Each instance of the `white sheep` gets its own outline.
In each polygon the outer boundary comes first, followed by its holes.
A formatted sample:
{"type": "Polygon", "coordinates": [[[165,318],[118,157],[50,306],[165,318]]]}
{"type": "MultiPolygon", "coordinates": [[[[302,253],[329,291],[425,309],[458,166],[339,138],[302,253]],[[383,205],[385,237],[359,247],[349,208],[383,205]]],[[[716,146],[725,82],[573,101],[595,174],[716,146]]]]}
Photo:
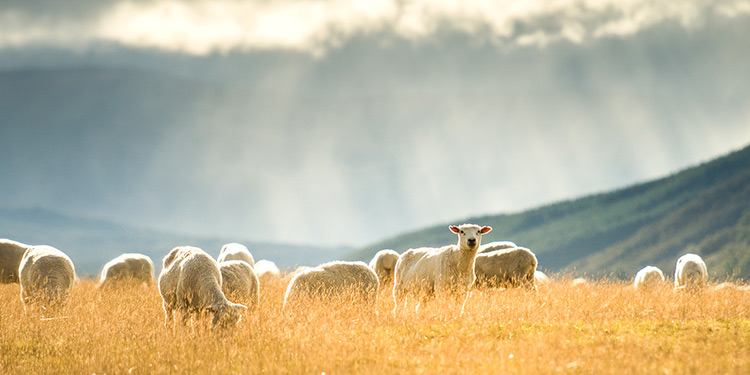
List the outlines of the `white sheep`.
{"type": "Polygon", "coordinates": [[[159,289],[163,302],[163,307],[165,311],[165,326],[174,321],[174,311],[179,310],[182,316],[181,323],[186,324],[190,318],[205,312],[213,314],[212,326],[230,327],[236,325],[241,320],[241,315],[248,307],[228,301],[221,289],[222,279],[217,263],[212,257],[200,248],[189,246],[179,246],[171,250],[163,260],[163,268],[158,281],[159,289]]]}
{"type": "Polygon", "coordinates": [[[542,271],[538,270],[537,269],[534,273],[535,285],[540,286],[538,285],[543,285],[550,284],[551,282],[550,278],[542,271]]]}
{"type": "Polygon", "coordinates": [[[476,287],[500,287],[504,288],[513,287],[524,287],[528,289],[535,289],[535,279],[534,275],[538,262],[536,257],[529,249],[520,247],[514,248],[505,248],[488,252],[477,254],[475,261],[476,287]]]}
{"type": "Polygon", "coordinates": [[[25,252],[19,266],[19,278],[21,289],[20,297],[24,304],[24,307],[31,306],[54,311],[65,306],[74,284],[75,278],[75,269],[73,263],[69,257],[61,251],[51,246],[41,245],[29,247],[25,252]]]}
{"type": "Polygon", "coordinates": [[[302,271],[293,277],[287,288],[284,299],[284,309],[288,306],[299,306],[312,300],[322,301],[335,300],[341,300],[373,306],[377,300],[379,285],[378,275],[369,266],[362,262],[350,262],[336,261],[327,263],[302,271]]]}
{"type": "Polygon", "coordinates": [[[377,252],[369,263],[369,265],[377,274],[380,281],[381,290],[388,286],[392,285],[394,276],[396,262],[398,261],[399,255],[396,251],[389,249],[385,249],[377,252]]]}
{"type": "Polygon", "coordinates": [[[152,259],[146,255],[135,253],[124,253],[105,264],[100,275],[99,287],[103,287],[109,285],[113,285],[119,282],[126,281],[132,281],[151,285],[153,279],[154,267],[152,259]]]}
{"type": "Polygon", "coordinates": [[[256,310],[259,305],[259,280],[253,268],[247,262],[239,260],[230,260],[218,263],[219,268],[222,278],[222,290],[227,298],[245,305],[251,310],[256,310]]]}
{"type": "Polygon", "coordinates": [[[696,254],[689,253],[683,255],[677,260],[675,272],[675,289],[686,289],[692,291],[696,291],[704,288],[708,280],[708,274],[706,265],[700,256],[696,254]]]}
{"type": "Polygon", "coordinates": [[[458,235],[458,243],[454,245],[449,245],[439,248],[425,248],[409,249],[400,256],[396,265],[393,294],[395,303],[394,314],[400,305],[405,309],[408,296],[413,296],[418,300],[417,311],[421,303],[438,294],[449,294],[458,299],[463,299],[461,313],[469,294],[470,289],[475,281],[474,267],[476,254],[481,242],[481,236],[490,232],[492,228],[488,226],[481,227],[473,224],[464,224],[460,226],[450,226],[449,230],[458,235]]]}
{"type": "Polygon", "coordinates": [[[247,247],[241,244],[237,243],[229,243],[222,246],[219,256],[216,261],[219,263],[231,260],[239,260],[247,262],[250,266],[254,267],[255,263],[254,259],[247,247]]]}
{"type": "Polygon", "coordinates": [[[256,262],[254,268],[255,272],[259,279],[260,283],[266,283],[273,280],[280,279],[280,271],[277,265],[272,261],[263,259],[256,262]]]}
{"type": "Polygon", "coordinates": [[[28,245],[8,239],[0,239],[0,284],[15,283],[19,283],[19,277],[18,272],[21,261],[25,252],[29,247],[28,245]]]}
{"type": "Polygon", "coordinates": [[[641,290],[646,290],[662,283],[665,281],[665,277],[662,271],[658,267],[652,266],[647,266],[637,272],[634,279],[634,288],[641,290]]]}
{"type": "Polygon", "coordinates": [[[500,250],[517,248],[518,247],[514,242],[508,241],[496,241],[485,244],[481,245],[477,252],[478,254],[500,250]]]}

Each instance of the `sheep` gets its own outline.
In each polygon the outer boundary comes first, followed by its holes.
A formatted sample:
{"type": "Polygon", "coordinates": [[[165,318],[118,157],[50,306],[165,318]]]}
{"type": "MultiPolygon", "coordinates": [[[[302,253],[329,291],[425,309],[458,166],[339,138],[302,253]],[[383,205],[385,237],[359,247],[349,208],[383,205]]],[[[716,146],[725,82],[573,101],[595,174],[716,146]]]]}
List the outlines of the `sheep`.
{"type": "Polygon", "coordinates": [[[572,280],[570,286],[573,288],[577,288],[587,286],[589,286],[589,281],[586,279],[582,277],[579,277],[572,280]]]}
{"type": "Polygon", "coordinates": [[[239,260],[247,262],[250,266],[255,267],[255,262],[253,257],[246,246],[238,243],[229,243],[222,246],[217,262],[219,263],[230,260],[239,260]]]}
{"type": "Polygon", "coordinates": [[[298,306],[311,300],[324,301],[339,300],[343,299],[355,303],[360,303],[371,307],[375,305],[380,284],[376,272],[363,262],[354,262],[334,261],[310,268],[295,275],[292,279],[287,288],[284,299],[284,309],[291,305],[298,306]]]}
{"type": "Polygon", "coordinates": [[[19,266],[19,278],[21,289],[20,298],[24,304],[24,308],[29,307],[39,308],[53,311],[58,310],[65,306],[74,284],[75,278],[75,270],[73,262],[65,253],[51,246],[40,245],[29,247],[25,252],[19,266]]]}
{"type": "Polygon", "coordinates": [[[28,245],[8,239],[0,239],[0,284],[17,283],[19,282],[19,277],[18,272],[21,261],[25,252],[29,247],[28,245]]]}
{"type": "Polygon", "coordinates": [[[515,247],[517,248],[508,248],[477,254],[475,262],[475,267],[476,281],[475,286],[480,288],[489,287],[524,287],[528,289],[535,289],[535,279],[534,274],[538,263],[535,255],[527,248],[515,247]]]}
{"type": "Polygon", "coordinates": [[[498,250],[511,249],[519,247],[513,242],[509,241],[494,241],[496,242],[491,242],[480,246],[477,252],[478,254],[490,252],[498,250]]]}
{"type": "Polygon", "coordinates": [[[412,296],[418,300],[416,307],[417,312],[421,304],[437,294],[449,294],[458,300],[463,299],[461,313],[468,297],[470,290],[476,279],[474,271],[475,259],[481,240],[481,236],[490,232],[492,228],[488,226],[480,226],[472,224],[464,224],[460,226],[449,226],[449,230],[458,235],[458,243],[437,248],[426,247],[406,250],[396,262],[393,295],[395,305],[394,314],[399,306],[406,307],[407,297],[412,296]]]}
{"type": "Polygon", "coordinates": [[[377,252],[368,265],[376,272],[380,281],[380,286],[382,290],[387,286],[392,285],[393,281],[396,261],[398,261],[399,255],[396,251],[389,249],[385,249],[377,252]]]}
{"type": "Polygon", "coordinates": [[[134,281],[151,285],[153,279],[154,267],[152,259],[146,255],[135,253],[124,253],[105,264],[100,275],[99,287],[103,287],[125,281],[134,281]]]}
{"type": "Polygon", "coordinates": [[[259,280],[252,266],[245,261],[237,260],[231,260],[218,263],[219,268],[222,278],[222,290],[227,298],[232,298],[232,301],[238,302],[247,306],[252,311],[256,310],[259,305],[259,280]]]}
{"type": "Polygon", "coordinates": [[[640,290],[647,290],[665,281],[665,277],[662,271],[658,267],[652,266],[647,266],[637,272],[634,279],[634,288],[640,290]]]}
{"type": "Polygon", "coordinates": [[[280,271],[276,264],[272,261],[263,259],[256,262],[254,268],[255,272],[259,279],[260,283],[266,283],[272,280],[279,279],[280,277],[280,271]]]}
{"type": "Polygon", "coordinates": [[[535,285],[539,286],[540,285],[545,285],[551,283],[551,280],[543,271],[537,270],[534,273],[535,285]]]}
{"type": "Polygon", "coordinates": [[[706,284],[708,280],[708,274],[706,265],[700,256],[696,254],[688,253],[681,256],[677,261],[675,271],[675,290],[681,290],[685,289],[691,291],[696,291],[702,289],[706,284]]]}
{"type": "Polygon", "coordinates": [[[200,248],[189,246],[179,246],[172,249],[163,259],[163,268],[159,277],[158,284],[165,312],[165,326],[174,321],[174,311],[179,310],[182,316],[181,322],[184,326],[190,318],[205,312],[213,315],[212,327],[219,326],[223,328],[233,327],[240,321],[242,313],[247,310],[246,306],[228,301],[221,289],[222,280],[218,265],[212,257],[200,248]]]}

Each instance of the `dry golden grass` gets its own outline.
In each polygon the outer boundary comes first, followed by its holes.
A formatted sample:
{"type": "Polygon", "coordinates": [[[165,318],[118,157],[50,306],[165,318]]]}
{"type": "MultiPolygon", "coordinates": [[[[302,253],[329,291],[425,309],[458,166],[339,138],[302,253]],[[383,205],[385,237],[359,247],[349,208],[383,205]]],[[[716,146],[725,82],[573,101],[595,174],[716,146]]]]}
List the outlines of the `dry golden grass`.
{"type": "Polygon", "coordinates": [[[457,318],[456,304],[437,300],[418,313],[410,311],[393,316],[393,301],[382,293],[375,315],[355,306],[336,306],[332,311],[313,307],[291,313],[281,313],[285,284],[281,281],[261,285],[261,306],[254,317],[245,317],[234,331],[221,335],[199,326],[171,331],[163,326],[164,315],[156,286],[125,286],[104,294],[95,288],[95,280],[78,281],[67,307],[53,320],[26,314],[20,301],[18,284],[0,285],[0,373],[15,374],[72,373],[80,374],[163,373],[302,373],[306,374],[391,373],[522,373],[526,374],[565,373],[622,373],[647,374],[723,373],[750,374],[750,293],[730,288],[693,295],[672,292],[671,285],[643,294],[620,282],[599,282],[570,288],[570,279],[559,280],[535,293],[522,290],[473,291],[463,315],[457,318]]]}

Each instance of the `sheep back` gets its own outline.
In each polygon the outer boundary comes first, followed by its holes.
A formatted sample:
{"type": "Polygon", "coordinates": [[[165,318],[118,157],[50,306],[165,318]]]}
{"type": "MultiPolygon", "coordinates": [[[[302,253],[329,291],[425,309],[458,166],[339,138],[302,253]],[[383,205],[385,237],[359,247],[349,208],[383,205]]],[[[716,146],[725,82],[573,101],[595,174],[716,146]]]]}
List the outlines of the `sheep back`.
{"type": "Polygon", "coordinates": [[[481,245],[477,253],[483,253],[495,251],[500,250],[517,248],[518,247],[514,242],[508,241],[496,241],[481,245]]]}
{"type": "Polygon", "coordinates": [[[521,287],[534,288],[535,282],[534,274],[538,263],[535,255],[527,248],[516,247],[516,248],[497,250],[478,254],[475,260],[475,271],[477,279],[476,284],[479,287],[521,287]]]}
{"type": "Polygon", "coordinates": [[[25,306],[34,305],[54,310],[65,305],[74,285],[75,277],[75,269],[73,263],[69,257],[61,251],[51,246],[40,245],[29,247],[24,254],[19,267],[19,279],[21,287],[21,299],[25,306]]]}
{"type": "Polygon", "coordinates": [[[637,272],[634,281],[634,287],[637,289],[646,289],[651,288],[665,281],[664,273],[657,267],[653,266],[647,266],[637,272]]]}
{"type": "Polygon", "coordinates": [[[696,254],[688,253],[680,257],[676,263],[675,274],[675,288],[682,289],[698,290],[704,288],[708,280],[708,276],[706,264],[700,256],[696,254]]]}
{"type": "Polygon", "coordinates": [[[377,252],[370,262],[369,265],[376,273],[380,281],[381,287],[392,284],[395,271],[395,267],[399,257],[399,255],[396,251],[389,249],[385,249],[377,252]]]}
{"type": "Polygon", "coordinates": [[[266,283],[276,279],[280,279],[280,271],[277,265],[272,261],[263,259],[258,261],[255,263],[254,270],[261,283],[266,283]]]}
{"type": "Polygon", "coordinates": [[[254,259],[247,247],[241,244],[237,243],[230,243],[222,246],[217,262],[220,263],[225,261],[234,260],[239,260],[247,262],[250,266],[254,267],[255,263],[254,259]]]}
{"type": "Polygon", "coordinates": [[[28,245],[8,239],[0,239],[0,284],[15,283],[19,283],[19,267],[24,254],[29,247],[28,245]]]}
{"type": "Polygon", "coordinates": [[[227,298],[232,301],[246,305],[249,309],[254,310],[259,306],[259,280],[253,268],[247,262],[239,260],[231,260],[218,263],[222,279],[222,290],[227,298]]]}
{"type": "Polygon", "coordinates": [[[376,302],[379,285],[377,274],[363,262],[330,262],[301,272],[294,276],[287,288],[284,300],[285,307],[291,304],[298,304],[311,300],[323,301],[342,300],[371,305],[376,302]]]}
{"type": "Polygon", "coordinates": [[[101,272],[99,285],[102,286],[122,281],[133,281],[145,283],[150,285],[153,280],[154,267],[152,259],[144,254],[130,253],[124,253],[105,264],[101,272]]]}

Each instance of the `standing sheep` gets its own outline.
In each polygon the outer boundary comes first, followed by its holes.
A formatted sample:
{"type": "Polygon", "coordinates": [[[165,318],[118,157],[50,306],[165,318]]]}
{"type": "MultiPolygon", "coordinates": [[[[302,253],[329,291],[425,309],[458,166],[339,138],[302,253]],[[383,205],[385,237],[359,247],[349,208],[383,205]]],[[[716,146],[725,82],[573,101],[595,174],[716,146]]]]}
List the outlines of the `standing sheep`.
{"type": "Polygon", "coordinates": [[[376,273],[380,281],[381,290],[385,289],[388,286],[392,285],[395,271],[396,262],[398,261],[399,255],[396,251],[389,249],[384,249],[376,253],[376,254],[370,262],[369,265],[376,273]]]}
{"type": "Polygon", "coordinates": [[[518,247],[514,242],[508,241],[494,241],[496,242],[491,242],[480,246],[477,252],[478,254],[490,252],[500,250],[517,248],[518,247]]]}
{"type": "Polygon", "coordinates": [[[18,272],[21,261],[25,252],[29,247],[28,245],[8,239],[0,239],[0,284],[15,283],[19,283],[19,276],[18,272]]]}
{"type": "Polygon", "coordinates": [[[44,309],[56,310],[65,306],[74,284],[75,278],[75,271],[73,263],[69,257],[61,251],[51,246],[40,245],[28,248],[24,254],[19,267],[19,277],[21,289],[20,297],[25,306],[32,306],[44,309]]]}
{"type": "Polygon", "coordinates": [[[222,278],[222,290],[227,298],[245,305],[252,311],[256,310],[259,305],[259,280],[253,268],[247,262],[239,260],[231,260],[218,263],[219,268],[222,278]]]}
{"type": "Polygon", "coordinates": [[[686,289],[690,291],[696,291],[704,288],[708,280],[708,274],[706,265],[700,256],[696,254],[689,253],[680,257],[676,263],[675,276],[675,289],[686,289]]]}
{"type": "Polygon", "coordinates": [[[475,262],[476,284],[477,287],[500,287],[504,288],[513,287],[524,287],[528,289],[535,289],[535,279],[534,274],[538,263],[535,255],[527,248],[515,247],[517,248],[508,248],[477,254],[475,262]]]}
{"type": "Polygon", "coordinates": [[[408,296],[414,296],[418,301],[417,310],[420,304],[437,294],[450,294],[456,298],[463,300],[462,311],[476,277],[474,271],[476,254],[481,242],[481,236],[490,232],[492,228],[488,226],[481,227],[473,224],[464,224],[460,226],[450,226],[449,230],[458,235],[458,244],[436,248],[425,248],[409,249],[400,256],[396,265],[393,295],[395,304],[394,313],[400,307],[405,308],[408,296]]]}
{"type": "Polygon", "coordinates": [[[665,278],[663,273],[658,267],[652,266],[647,266],[637,272],[634,279],[634,288],[640,290],[646,290],[652,288],[657,285],[664,282],[665,278]]]}
{"type": "Polygon", "coordinates": [[[279,279],[280,277],[280,271],[276,264],[272,261],[263,259],[255,263],[254,269],[261,283],[266,283],[272,280],[279,279]]]}
{"type": "Polygon", "coordinates": [[[217,262],[220,263],[225,261],[234,260],[239,260],[247,262],[251,267],[255,267],[255,262],[253,257],[246,246],[238,243],[229,243],[222,246],[217,262]]]}
{"type": "Polygon", "coordinates": [[[298,305],[311,300],[325,301],[333,299],[341,299],[355,303],[361,303],[372,306],[376,303],[379,286],[379,282],[377,274],[363,262],[345,262],[339,261],[326,263],[303,271],[294,276],[287,288],[284,300],[284,308],[290,305],[298,305]]]}
{"type": "Polygon", "coordinates": [[[111,285],[124,281],[134,281],[151,285],[153,279],[154,267],[152,259],[144,254],[130,253],[124,253],[105,264],[101,273],[99,287],[111,285]]]}
{"type": "Polygon", "coordinates": [[[222,279],[217,263],[212,257],[201,249],[189,246],[180,246],[171,250],[163,261],[163,268],[158,281],[160,294],[163,300],[163,307],[165,311],[165,326],[174,321],[174,311],[179,310],[182,316],[181,322],[185,325],[190,318],[205,312],[213,314],[212,327],[220,326],[224,328],[234,326],[240,321],[241,315],[247,308],[242,305],[233,303],[228,301],[221,289],[222,279]]]}

